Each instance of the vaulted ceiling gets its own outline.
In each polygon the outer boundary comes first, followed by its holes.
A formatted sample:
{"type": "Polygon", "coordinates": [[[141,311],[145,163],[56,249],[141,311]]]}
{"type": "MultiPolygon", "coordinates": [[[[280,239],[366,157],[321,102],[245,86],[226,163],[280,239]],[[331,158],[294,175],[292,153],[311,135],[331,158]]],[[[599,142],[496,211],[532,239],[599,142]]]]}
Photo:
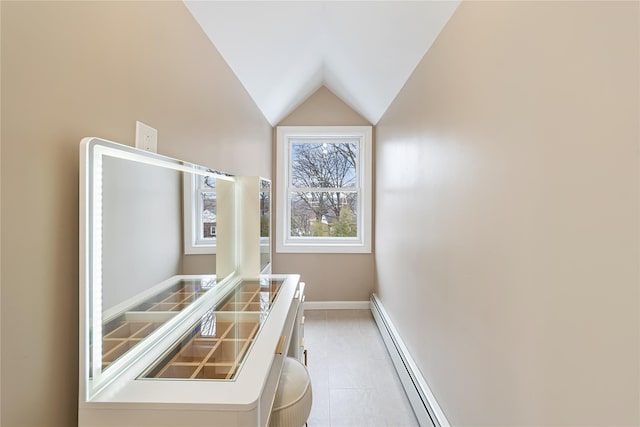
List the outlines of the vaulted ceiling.
{"type": "Polygon", "coordinates": [[[275,125],[323,85],[373,124],[377,123],[456,9],[460,1],[194,1],[184,0],[187,7],[271,124],[275,125]]]}

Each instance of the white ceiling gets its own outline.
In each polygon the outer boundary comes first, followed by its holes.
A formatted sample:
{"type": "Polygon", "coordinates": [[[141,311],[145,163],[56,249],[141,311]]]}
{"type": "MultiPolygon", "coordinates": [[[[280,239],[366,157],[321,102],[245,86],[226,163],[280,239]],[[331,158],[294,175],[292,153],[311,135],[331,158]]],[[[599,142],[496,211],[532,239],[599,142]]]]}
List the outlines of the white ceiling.
{"type": "Polygon", "coordinates": [[[185,4],[271,124],[275,125],[285,117],[323,85],[373,124],[377,123],[455,10],[460,1],[197,1],[185,0],[185,4]]]}

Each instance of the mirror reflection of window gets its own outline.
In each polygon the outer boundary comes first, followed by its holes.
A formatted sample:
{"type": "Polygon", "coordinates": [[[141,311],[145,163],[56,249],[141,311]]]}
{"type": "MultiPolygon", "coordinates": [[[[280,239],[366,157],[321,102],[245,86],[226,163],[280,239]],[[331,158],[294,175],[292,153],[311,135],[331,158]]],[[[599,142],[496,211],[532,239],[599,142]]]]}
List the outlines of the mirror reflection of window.
{"type": "Polygon", "coordinates": [[[216,177],[197,174],[185,174],[183,190],[184,198],[184,213],[185,221],[184,238],[185,254],[215,254],[218,234],[218,211],[217,182],[216,177]]]}
{"type": "Polygon", "coordinates": [[[263,237],[270,237],[270,182],[266,180],[260,180],[260,219],[261,223],[260,236],[263,237]]]}
{"type": "Polygon", "coordinates": [[[260,181],[259,195],[260,199],[259,203],[260,215],[260,271],[265,274],[270,272],[269,268],[271,261],[271,244],[270,240],[271,230],[271,183],[269,180],[261,178],[260,181]]]}
{"type": "Polygon", "coordinates": [[[200,220],[196,227],[200,232],[198,238],[199,241],[215,245],[217,219],[216,180],[212,177],[199,176],[197,189],[199,205],[196,209],[200,220]]]}

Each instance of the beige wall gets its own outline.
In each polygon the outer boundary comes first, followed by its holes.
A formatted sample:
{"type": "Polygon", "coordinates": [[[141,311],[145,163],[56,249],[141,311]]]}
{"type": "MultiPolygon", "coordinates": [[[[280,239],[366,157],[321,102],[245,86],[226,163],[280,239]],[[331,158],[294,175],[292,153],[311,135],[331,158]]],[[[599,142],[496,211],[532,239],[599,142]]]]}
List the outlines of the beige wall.
{"type": "MultiPolygon", "coordinates": [[[[2,318],[2,303],[1,305],[2,297],[2,254],[1,249],[2,245],[0,243],[0,385],[2,385],[2,368],[1,370],[2,362],[2,342],[1,338],[2,324],[1,320],[2,318]]],[[[0,172],[0,226],[2,223],[2,207],[1,198],[2,190],[2,175],[0,172]]],[[[2,96],[1,85],[2,77],[2,56],[0,53],[0,100],[2,96]]],[[[2,15],[2,7],[0,7],[0,47],[2,42],[2,33],[1,29],[2,15]]],[[[2,136],[0,130],[0,166],[2,163],[2,136]]],[[[1,394],[2,387],[0,386],[0,415],[2,413],[2,392],[1,394]]],[[[2,104],[0,101],[0,128],[2,121],[2,104]]],[[[0,416],[0,427],[2,426],[2,421],[0,416]]],[[[1,225],[0,227],[0,239],[1,237],[1,225]]]]}
{"type": "Polygon", "coordinates": [[[181,2],[2,2],[1,6],[2,92],[1,237],[2,329],[1,334],[2,426],[53,426],[68,427],[76,424],[78,349],[78,158],[80,138],[91,134],[133,146],[136,119],[159,129],[158,152],[235,173],[271,176],[271,147],[272,129],[181,2]]]}
{"type": "Polygon", "coordinates": [[[639,2],[466,2],[462,4],[377,126],[377,291],[452,425],[460,426],[497,425],[639,425],[639,165],[638,161],[639,115],[639,2]]]}
{"type": "Polygon", "coordinates": [[[102,310],[108,310],[177,274],[183,274],[182,260],[184,251],[184,228],[182,220],[183,200],[182,196],[183,172],[110,156],[102,156],[101,231],[102,310]]]}
{"type": "MultiPolygon", "coordinates": [[[[298,273],[307,285],[307,301],[367,301],[374,288],[375,280],[374,254],[281,254],[275,253],[273,257],[273,273],[298,273]]],[[[293,112],[277,125],[281,126],[370,126],[370,123],[323,86],[310,97],[293,112]]],[[[274,192],[275,196],[272,206],[276,206],[275,199],[279,196],[274,192]]],[[[274,176],[273,190],[277,186],[274,176]]]]}
{"type": "Polygon", "coordinates": [[[182,264],[183,274],[210,274],[215,273],[216,267],[216,255],[212,254],[192,254],[182,256],[182,264]]]}

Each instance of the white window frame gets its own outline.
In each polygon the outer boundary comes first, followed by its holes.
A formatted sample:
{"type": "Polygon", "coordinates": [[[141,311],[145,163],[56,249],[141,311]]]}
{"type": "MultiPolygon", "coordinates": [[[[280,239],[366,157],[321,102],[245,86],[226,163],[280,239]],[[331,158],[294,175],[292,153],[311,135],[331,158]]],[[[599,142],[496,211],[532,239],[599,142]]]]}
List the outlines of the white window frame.
{"type": "Polygon", "coordinates": [[[277,169],[276,232],[276,252],[281,253],[371,253],[372,227],[372,126],[279,126],[276,132],[277,169]],[[333,138],[345,137],[359,140],[357,169],[359,186],[353,189],[358,192],[358,236],[354,238],[305,237],[290,237],[290,206],[289,195],[291,190],[290,181],[291,140],[308,138],[313,139],[326,137],[333,138]]]}
{"type": "Polygon", "coordinates": [[[200,188],[200,181],[203,176],[196,174],[186,174],[183,179],[183,188],[184,202],[183,206],[184,226],[184,250],[185,254],[216,254],[216,238],[204,239],[200,238],[200,230],[203,230],[202,217],[202,193],[207,192],[212,192],[200,188]]]}

